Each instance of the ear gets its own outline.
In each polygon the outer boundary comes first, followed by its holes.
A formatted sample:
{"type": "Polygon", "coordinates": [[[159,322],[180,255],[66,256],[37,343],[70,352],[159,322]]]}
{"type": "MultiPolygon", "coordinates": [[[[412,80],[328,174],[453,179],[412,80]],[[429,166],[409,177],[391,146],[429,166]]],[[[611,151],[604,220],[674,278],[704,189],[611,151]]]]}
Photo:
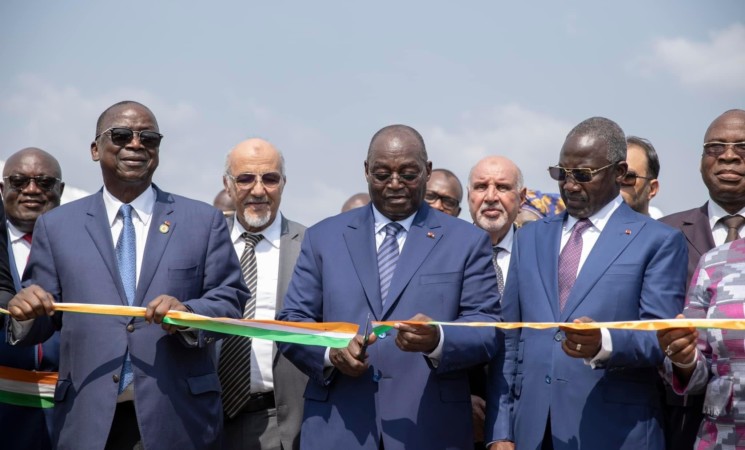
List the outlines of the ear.
{"type": "Polygon", "coordinates": [[[425,168],[426,172],[426,180],[429,181],[431,176],[432,168],[432,163],[431,161],[427,161],[425,168]]]}
{"type": "Polygon", "coordinates": [[[369,184],[370,181],[369,176],[369,169],[368,162],[366,161],[364,161],[364,172],[366,180],[369,184]]]}
{"type": "Polygon", "coordinates": [[[60,196],[61,197],[64,191],[65,185],[65,183],[64,182],[60,182],[59,188],[59,192],[60,196]]]}
{"type": "Polygon", "coordinates": [[[520,205],[524,204],[526,201],[527,188],[525,187],[524,187],[519,191],[520,201],[520,205]]]}
{"type": "Polygon", "coordinates": [[[232,198],[232,194],[230,188],[227,176],[223,175],[223,182],[224,190],[226,191],[230,198],[232,198]]]}
{"type": "Polygon", "coordinates": [[[659,190],[659,181],[656,179],[652,179],[654,180],[650,180],[649,185],[650,189],[649,190],[648,199],[650,200],[652,199],[658,194],[659,190]]]}
{"type": "Polygon", "coordinates": [[[626,161],[621,161],[617,163],[616,164],[616,181],[618,185],[620,185],[628,170],[628,165],[626,161]]]}
{"type": "Polygon", "coordinates": [[[91,156],[93,161],[99,161],[100,159],[99,151],[97,146],[97,142],[94,140],[91,144],[91,156]]]}

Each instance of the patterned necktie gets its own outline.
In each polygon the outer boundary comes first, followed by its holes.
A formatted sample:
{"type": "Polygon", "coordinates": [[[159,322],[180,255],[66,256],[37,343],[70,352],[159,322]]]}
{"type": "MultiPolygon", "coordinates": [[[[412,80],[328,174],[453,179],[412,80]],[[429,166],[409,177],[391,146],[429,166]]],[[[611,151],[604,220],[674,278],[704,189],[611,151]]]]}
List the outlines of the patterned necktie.
{"type": "Polygon", "coordinates": [[[587,219],[581,219],[575,225],[567,243],[565,245],[559,256],[559,269],[558,273],[559,301],[560,311],[562,311],[566,305],[567,299],[576,279],[583,246],[582,233],[593,224],[587,219]]]}
{"type": "Polygon", "coordinates": [[[397,239],[398,232],[404,227],[393,221],[385,226],[386,235],[378,251],[377,255],[380,283],[382,306],[385,307],[389,289],[399,255],[399,249],[397,239]]]}
{"type": "Polygon", "coordinates": [[[727,227],[727,236],[725,242],[726,244],[740,238],[739,237],[739,229],[745,222],[745,217],[738,215],[728,215],[719,220],[727,227]]]}
{"type": "MultiPolygon", "coordinates": [[[[224,413],[230,418],[235,417],[243,408],[249,399],[251,383],[251,338],[236,336],[231,336],[223,341],[218,372],[223,391],[222,396],[224,413]]],[[[245,242],[244,250],[240,259],[242,273],[250,294],[244,309],[243,319],[254,319],[256,310],[257,268],[255,245],[263,239],[263,234],[251,234],[247,232],[241,235],[245,242]]]]}
{"type": "MultiPolygon", "coordinates": [[[[116,247],[116,253],[118,266],[121,279],[127,299],[128,305],[132,305],[134,301],[136,286],[136,236],[132,219],[132,206],[128,204],[123,204],[120,208],[119,213],[122,218],[123,227],[118,239],[116,247]]],[[[119,381],[119,393],[120,395],[133,380],[133,375],[130,356],[127,350],[119,381]]]]}
{"type": "Polygon", "coordinates": [[[502,270],[498,264],[498,255],[503,249],[495,245],[493,248],[492,260],[496,273],[498,288],[500,295],[504,292],[504,278],[502,270]]]}

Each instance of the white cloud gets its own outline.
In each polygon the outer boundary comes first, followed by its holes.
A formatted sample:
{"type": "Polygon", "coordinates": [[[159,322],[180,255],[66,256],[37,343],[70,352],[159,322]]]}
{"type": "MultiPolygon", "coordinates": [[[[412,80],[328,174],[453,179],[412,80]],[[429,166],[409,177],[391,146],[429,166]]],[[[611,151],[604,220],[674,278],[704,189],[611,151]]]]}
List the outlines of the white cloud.
{"type": "Polygon", "coordinates": [[[661,71],[671,73],[684,85],[712,89],[745,91],[745,24],[736,23],[727,28],[710,32],[708,40],[701,42],[681,37],[671,38],[659,38],[652,43],[651,55],[641,58],[632,65],[632,70],[638,69],[645,73],[661,71]]]}

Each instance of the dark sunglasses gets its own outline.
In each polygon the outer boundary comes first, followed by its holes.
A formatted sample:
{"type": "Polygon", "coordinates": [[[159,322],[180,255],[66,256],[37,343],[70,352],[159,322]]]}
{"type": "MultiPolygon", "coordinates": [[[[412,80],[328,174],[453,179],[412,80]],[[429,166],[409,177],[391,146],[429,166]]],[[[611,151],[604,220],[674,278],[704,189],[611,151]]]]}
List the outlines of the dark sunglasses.
{"type": "Polygon", "coordinates": [[[597,169],[585,168],[566,168],[558,166],[554,166],[547,168],[552,179],[559,181],[565,181],[568,174],[573,178],[575,182],[581,183],[590,182],[595,174],[614,165],[615,163],[610,164],[597,169]]]}
{"type": "Polygon", "coordinates": [[[417,180],[420,176],[422,172],[412,173],[384,172],[375,172],[370,174],[375,182],[382,184],[386,184],[392,180],[395,173],[400,183],[411,183],[417,180]]]}
{"type": "Polygon", "coordinates": [[[745,141],[728,143],[719,141],[711,141],[703,144],[704,153],[705,155],[714,157],[718,157],[725,153],[727,148],[731,146],[736,154],[740,157],[745,159],[745,141]]]}
{"type": "Polygon", "coordinates": [[[433,204],[439,199],[442,205],[446,208],[450,210],[456,210],[459,206],[459,201],[454,198],[446,196],[442,196],[432,191],[426,191],[424,198],[429,204],[433,204]]]}
{"type": "Polygon", "coordinates": [[[279,186],[283,178],[281,174],[277,172],[270,172],[268,173],[260,174],[244,173],[234,176],[227,174],[225,175],[233,180],[238,187],[242,189],[248,189],[254,186],[258,179],[265,188],[273,188],[279,186]]]}
{"type": "Polygon", "coordinates": [[[43,175],[37,176],[11,175],[4,178],[11,188],[18,191],[25,189],[33,180],[37,187],[45,191],[50,191],[56,187],[61,180],[58,178],[43,175]]]}
{"type": "Polygon", "coordinates": [[[621,185],[626,186],[633,186],[635,185],[638,178],[641,179],[648,180],[652,180],[655,178],[649,177],[641,176],[633,172],[627,172],[621,182],[621,185]]]}
{"type": "Polygon", "coordinates": [[[151,131],[138,131],[127,128],[119,127],[111,127],[95,137],[96,140],[104,134],[109,134],[111,141],[116,145],[122,147],[130,143],[133,139],[135,134],[137,134],[141,144],[146,147],[151,148],[155,148],[159,146],[163,137],[163,135],[157,132],[151,131]]]}

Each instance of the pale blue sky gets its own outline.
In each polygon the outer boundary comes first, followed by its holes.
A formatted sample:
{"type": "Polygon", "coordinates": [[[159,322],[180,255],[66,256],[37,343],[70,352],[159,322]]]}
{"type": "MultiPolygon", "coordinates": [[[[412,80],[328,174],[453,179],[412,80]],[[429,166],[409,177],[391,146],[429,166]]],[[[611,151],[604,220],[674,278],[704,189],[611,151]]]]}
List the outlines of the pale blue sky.
{"type": "Polygon", "coordinates": [[[524,171],[527,185],[543,190],[557,191],[545,168],[556,163],[565,134],[581,120],[598,114],[616,120],[626,132],[651,139],[661,157],[661,195],[652,203],[667,213],[700,205],[707,199],[697,168],[705,128],[721,111],[745,107],[745,1],[599,2],[595,1],[533,2],[292,2],[5,1],[0,4],[0,159],[25,146],[38,146],[58,156],[67,183],[93,192],[101,186],[100,168],[90,161],[89,148],[98,114],[111,104],[122,99],[138,100],[153,108],[165,136],[156,182],[164,189],[210,202],[220,188],[224,156],[236,142],[255,135],[274,142],[286,154],[288,179],[282,206],[285,215],[308,225],[337,212],[350,194],[366,190],[362,164],[371,135],[390,123],[407,123],[422,132],[434,167],[449,167],[465,181],[469,168],[484,155],[499,154],[512,158],[524,171]]]}

